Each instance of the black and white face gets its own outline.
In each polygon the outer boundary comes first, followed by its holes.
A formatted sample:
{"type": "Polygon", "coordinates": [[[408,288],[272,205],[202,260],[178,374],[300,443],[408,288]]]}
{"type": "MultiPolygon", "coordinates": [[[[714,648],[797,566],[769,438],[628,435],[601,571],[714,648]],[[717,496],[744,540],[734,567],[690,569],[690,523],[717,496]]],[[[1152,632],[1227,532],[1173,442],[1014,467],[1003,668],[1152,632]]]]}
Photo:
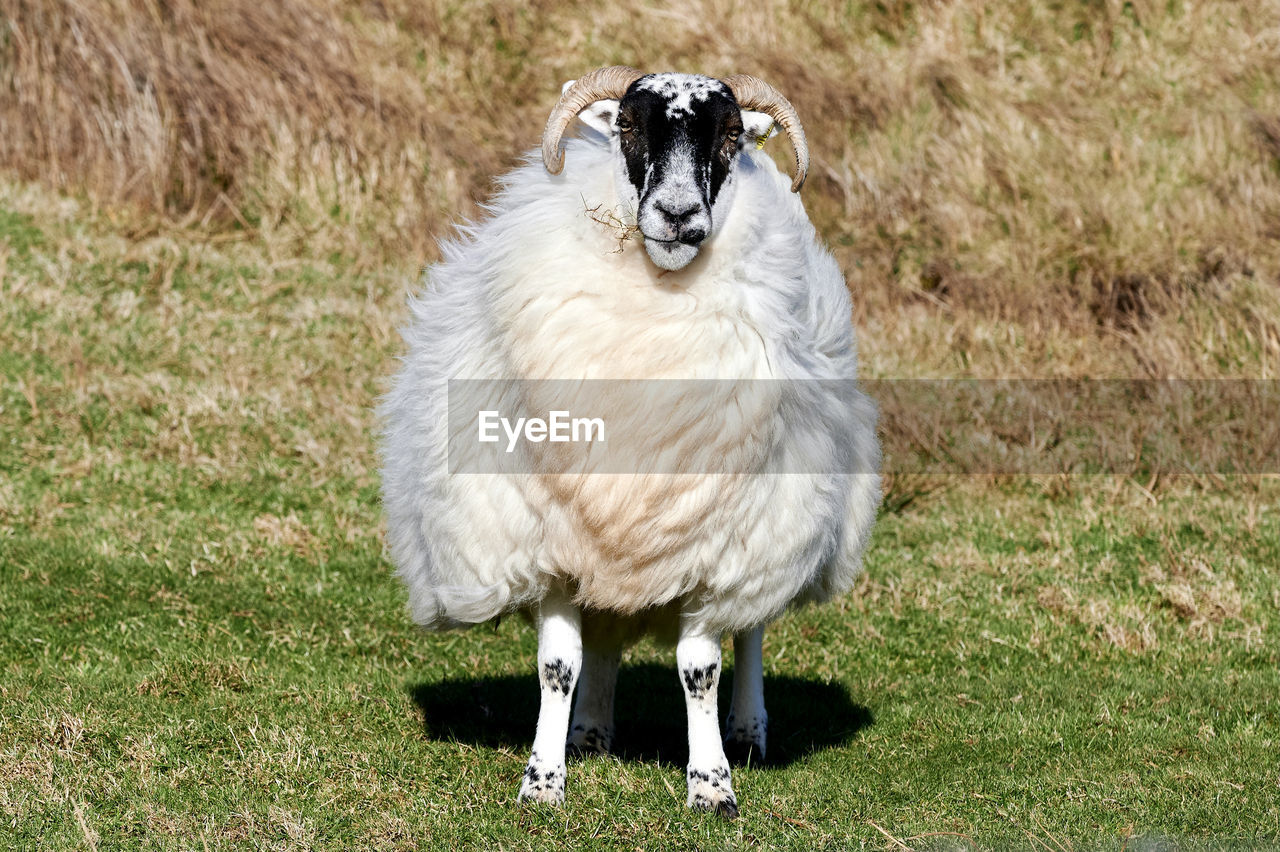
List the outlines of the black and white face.
{"type": "Polygon", "coordinates": [[[713,209],[731,174],[744,128],[741,111],[729,88],[716,79],[695,75],[667,73],[645,76],[632,85],[621,100],[614,124],[627,185],[633,193],[637,219],[650,259],[662,269],[679,270],[691,262],[714,228],[713,209]]]}
{"type": "Polygon", "coordinates": [[[578,116],[611,137],[617,159],[615,180],[620,198],[634,210],[647,253],[656,266],[676,271],[688,265],[721,223],[733,197],[733,166],[748,135],[767,132],[773,121],[763,114],[741,110],[730,89],[719,80],[699,75],[664,73],[644,76],[630,86],[620,101],[599,101],[578,116]]]}

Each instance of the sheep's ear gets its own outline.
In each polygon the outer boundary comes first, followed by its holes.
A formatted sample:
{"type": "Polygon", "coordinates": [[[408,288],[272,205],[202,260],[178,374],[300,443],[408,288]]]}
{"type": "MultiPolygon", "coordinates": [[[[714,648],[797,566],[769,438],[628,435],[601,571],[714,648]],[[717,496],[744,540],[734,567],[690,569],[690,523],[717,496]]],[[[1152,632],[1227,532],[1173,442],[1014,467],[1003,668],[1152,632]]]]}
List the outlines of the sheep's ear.
{"type": "Polygon", "coordinates": [[[751,110],[742,110],[741,115],[744,127],[744,135],[750,143],[761,143],[778,132],[778,127],[771,116],[765,113],[751,110]]]}
{"type": "Polygon", "coordinates": [[[612,132],[615,120],[619,110],[619,100],[606,99],[594,102],[577,114],[578,118],[586,125],[607,138],[612,132]]]}

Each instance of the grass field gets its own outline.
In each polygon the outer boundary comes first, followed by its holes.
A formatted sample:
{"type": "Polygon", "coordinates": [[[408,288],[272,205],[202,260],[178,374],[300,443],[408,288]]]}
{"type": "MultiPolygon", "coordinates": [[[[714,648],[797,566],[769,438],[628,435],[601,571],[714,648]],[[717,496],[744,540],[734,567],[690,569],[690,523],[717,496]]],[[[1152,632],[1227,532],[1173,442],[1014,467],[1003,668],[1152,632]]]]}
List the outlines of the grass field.
{"type": "Polygon", "coordinates": [[[517,807],[514,801],[535,721],[534,635],[519,618],[464,633],[425,635],[411,625],[383,552],[372,407],[394,365],[405,294],[455,217],[476,214],[493,177],[531,145],[561,81],[602,62],[761,74],[800,108],[817,159],[804,200],[851,281],[865,372],[872,377],[1275,378],[1280,368],[1280,79],[1276,3],[794,4],[762,12],[720,2],[614,7],[411,2],[282,4],[22,0],[0,17],[0,509],[0,849],[796,848],[1010,846],[1043,850],[1280,845],[1280,485],[1276,476],[892,476],[862,584],[848,599],[790,614],[765,636],[772,764],[734,774],[743,818],[728,824],[683,809],[684,704],[668,650],[642,644],[625,660],[619,687],[619,757],[572,764],[564,810],[517,807]]]}
{"type": "Polygon", "coordinates": [[[4,195],[3,388],[0,442],[0,623],[0,775],[0,843],[17,848],[305,848],[524,847],[532,845],[842,847],[955,842],[1119,846],[1127,836],[1280,840],[1280,712],[1274,699],[1280,662],[1280,481],[1171,479],[1156,491],[1124,477],[898,478],[869,556],[867,579],[851,599],[791,615],[768,635],[766,649],[775,765],[737,773],[744,818],[731,826],[683,811],[683,706],[669,651],[640,646],[624,667],[619,705],[622,758],[575,765],[564,812],[517,808],[513,801],[536,714],[533,632],[520,620],[463,634],[421,635],[409,623],[383,555],[368,411],[395,344],[375,304],[392,299],[404,282],[350,274],[334,261],[271,258],[255,246],[124,239],[76,205],[29,188],[4,195]]]}

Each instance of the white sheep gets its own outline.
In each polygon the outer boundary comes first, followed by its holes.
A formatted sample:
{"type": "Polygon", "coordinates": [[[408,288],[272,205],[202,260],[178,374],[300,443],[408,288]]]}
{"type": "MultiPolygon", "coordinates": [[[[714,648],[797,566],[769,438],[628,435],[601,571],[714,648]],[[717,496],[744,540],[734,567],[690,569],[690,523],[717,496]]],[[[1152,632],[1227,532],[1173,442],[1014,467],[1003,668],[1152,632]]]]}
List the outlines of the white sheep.
{"type": "Polygon", "coordinates": [[[383,485],[389,545],[416,621],[432,630],[471,625],[511,612],[527,612],[537,624],[541,703],[533,749],[519,793],[522,800],[563,802],[566,744],[584,752],[608,752],[613,740],[613,696],[621,649],[647,631],[673,641],[689,713],[688,805],[732,818],[738,813],[725,750],[764,757],[766,734],[761,647],[763,627],[793,603],[826,599],[851,587],[880,501],[875,405],[858,390],[850,298],[836,262],[819,243],[797,195],[808,165],[808,150],[795,110],[777,91],[755,78],[642,73],[617,65],[567,83],[544,133],[541,165],[532,157],[505,177],[485,219],[444,244],[403,334],[409,350],[380,411],[385,423],[383,485]],[[547,413],[548,387],[589,402],[609,433],[605,448],[569,449],[507,427],[500,443],[480,446],[479,409],[547,413]],[[734,634],[735,674],[725,740],[715,715],[722,637],[734,634]],[[778,124],[795,148],[797,173],[791,184],[757,148],[778,124]],[[520,442],[515,468],[485,468],[483,459],[520,442]],[[696,386],[644,384],[653,379],[710,380],[696,386]],[[559,143],[577,116],[579,137],[559,143]]]}

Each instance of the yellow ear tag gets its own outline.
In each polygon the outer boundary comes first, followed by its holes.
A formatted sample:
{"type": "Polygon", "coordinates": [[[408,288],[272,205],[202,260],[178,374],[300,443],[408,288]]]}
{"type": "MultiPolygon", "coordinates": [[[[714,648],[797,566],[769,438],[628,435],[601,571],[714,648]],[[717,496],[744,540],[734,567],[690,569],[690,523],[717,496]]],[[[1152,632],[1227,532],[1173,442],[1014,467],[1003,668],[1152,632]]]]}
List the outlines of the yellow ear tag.
{"type": "Polygon", "coordinates": [[[757,138],[755,149],[760,150],[764,148],[766,142],[776,126],[776,122],[772,122],[766,131],[757,138]]]}

